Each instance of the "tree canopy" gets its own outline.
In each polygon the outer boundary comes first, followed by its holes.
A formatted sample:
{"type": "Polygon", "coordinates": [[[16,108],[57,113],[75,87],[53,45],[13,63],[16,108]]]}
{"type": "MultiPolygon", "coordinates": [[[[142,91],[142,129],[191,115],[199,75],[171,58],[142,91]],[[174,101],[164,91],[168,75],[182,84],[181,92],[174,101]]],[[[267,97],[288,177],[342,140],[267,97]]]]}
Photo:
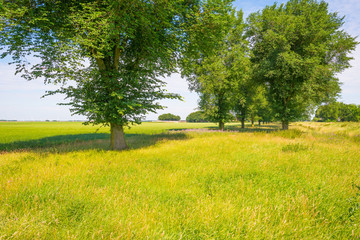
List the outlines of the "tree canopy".
{"type": "Polygon", "coordinates": [[[28,80],[43,76],[45,83],[65,83],[71,81],[76,84],[68,86],[63,86],[58,90],[47,94],[63,93],[70,100],[71,112],[86,115],[89,123],[110,125],[112,130],[112,149],[119,149],[126,148],[123,131],[123,127],[133,123],[139,123],[145,113],[164,108],[156,101],[165,98],[179,98],[179,95],[166,93],[163,89],[164,83],[158,78],[176,71],[176,64],[181,43],[185,41],[181,28],[188,23],[193,11],[198,9],[199,1],[195,0],[159,0],[155,2],[138,0],[130,1],[61,0],[57,1],[47,0],[32,1],[24,0],[8,1],[4,0],[1,12],[0,44],[4,47],[2,57],[11,55],[19,73],[28,80]]]}
{"type": "Polygon", "coordinates": [[[349,53],[355,49],[356,43],[355,39],[341,29],[345,19],[336,13],[329,12],[327,3],[310,0],[290,0],[286,4],[267,6],[261,11],[250,15],[249,20],[248,35],[250,36],[253,53],[252,60],[257,79],[261,81],[268,87],[271,105],[278,119],[282,121],[283,129],[288,129],[288,122],[307,114],[310,108],[335,98],[340,91],[339,82],[335,75],[349,66],[349,53]]]}
{"type": "Polygon", "coordinates": [[[180,116],[169,113],[165,113],[167,114],[161,114],[158,118],[158,120],[167,121],[180,121],[181,117],[180,116]]]}
{"type": "Polygon", "coordinates": [[[317,109],[315,117],[315,120],[329,122],[338,121],[345,122],[343,121],[359,122],[360,120],[360,105],[352,104],[347,104],[340,102],[332,102],[334,103],[330,103],[322,105],[317,109]]]}
{"type": "Polygon", "coordinates": [[[219,129],[224,130],[224,123],[234,118],[230,112],[234,104],[234,91],[237,87],[239,81],[243,81],[244,76],[249,67],[246,54],[247,44],[243,36],[244,25],[242,11],[237,12],[229,5],[230,1],[213,1],[218,5],[206,5],[203,14],[198,15],[198,24],[195,31],[190,31],[191,37],[195,46],[191,46],[185,54],[191,53],[184,59],[187,61],[183,67],[183,72],[190,84],[190,89],[195,91],[200,95],[199,108],[204,111],[211,121],[219,123],[219,129]],[[210,40],[204,42],[201,37],[204,36],[204,31],[210,40]],[[226,11],[219,11],[217,10],[221,4],[225,6],[226,11]],[[212,18],[212,22],[207,21],[212,18]]]}
{"type": "Polygon", "coordinates": [[[203,111],[195,111],[197,112],[193,112],[189,114],[186,118],[186,122],[209,122],[209,118],[207,117],[203,111]]]}

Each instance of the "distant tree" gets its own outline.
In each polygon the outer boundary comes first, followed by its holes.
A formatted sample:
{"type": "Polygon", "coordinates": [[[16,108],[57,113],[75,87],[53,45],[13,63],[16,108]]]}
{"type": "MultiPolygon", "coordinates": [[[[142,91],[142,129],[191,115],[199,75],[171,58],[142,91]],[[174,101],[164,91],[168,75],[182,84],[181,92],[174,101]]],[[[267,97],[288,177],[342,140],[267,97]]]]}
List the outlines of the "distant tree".
{"type": "Polygon", "coordinates": [[[350,66],[348,53],[354,50],[357,43],[354,38],[350,36],[341,28],[344,22],[343,17],[339,17],[337,13],[328,12],[328,4],[323,1],[305,0],[290,0],[285,4],[269,6],[259,12],[250,15],[248,19],[248,33],[251,38],[252,52],[252,61],[254,65],[254,71],[256,78],[266,84],[269,90],[269,100],[276,116],[282,123],[282,129],[288,129],[289,122],[302,117],[308,113],[309,109],[335,98],[340,91],[339,82],[335,75],[350,66]]]}
{"type": "Polygon", "coordinates": [[[344,122],[345,121],[349,121],[356,122],[360,121],[359,108],[360,107],[354,104],[348,104],[340,103],[339,111],[339,115],[340,121],[344,122]]]}
{"type": "Polygon", "coordinates": [[[265,109],[268,109],[269,107],[266,95],[266,90],[263,85],[258,85],[255,89],[254,93],[251,97],[251,103],[249,109],[249,115],[251,122],[252,126],[254,126],[254,121],[259,121],[259,126],[262,119],[260,114],[264,114],[265,109]]]}
{"type": "Polygon", "coordinates": [[[261,122],[266,123],[268,123],[274,121],[275,119],[273,111],[268,100],[268,93],[265,87],[262,90],[262,95],[260,95],[260,98],[258,102],[259,103],[257,106],[257,113],[259,124],[259,126],[261,122]]]}
{"type": "Polygon", "coordinates": [[[209,118],[207,117],[203,111],[195,111],[197,112],[193,112],[188,115],[186,119],[187,122],[209,122],[209,118]]]}
{"type": "Polygon", "coordinates": [[[316,111],[315,117],[320,120],[323,121],[327,122],[328,121],[339,121],[340,119],[339,111],[340,109],[340,103],[336,102],[328,104],[319,106],[317,110],[316,111]]]}
{"type": "Polygon", "coordinates": [[[355,104],[347,104],[339,102],[334,102],[328,104],[322,105],[318,108],[315,115],[315,119],[319,121],[342,121],[342,122],[346,121],[359,122],[360,120],[360,106],[355,104]]]}
{"type": "Polygon", "coordinates": [[[179,116],[169,113],[165,114],[163,114],[158,117],[158,120],[167,121],[179,121],[181,119],[180,116],[179,116]]]}
{"type": "Polygon", "coordinates": [[[198,12],[201,2],[197,0],[176,0],[172,1],[164,0],[151,1],[133,0],[129,1],[61,0],[54,1],[42,0],[34,1],[24,0],[1,1],[0,14],[0,44],[3,49],[2,57],[11,55],[17,67],[16,73],[20,72],[29,80],[40,77],[44,77],[46,83],[63,83],[69,81],[75,82],[72,86],[61,88],[48,94],[63,93],[70,102],[66,104],[72,107],[71,111],[75,114],[87,115],[88,123],[110,125],[111,131],[111,149],[121,150],[127,147],[124,136],[124,127],[130,124],[139,123],[145,114],[164,108],[156,101],[165,98],[180,98],[175,94],[170,94],[163,91],[164,83],[158,78],[176,71],[176,65],[182,43],[190,43],[187,37],[180,29],[190,23],[193,14],[198,12]],[[28,63],[26,56],[37,58],[32,65],[28,63]]]}

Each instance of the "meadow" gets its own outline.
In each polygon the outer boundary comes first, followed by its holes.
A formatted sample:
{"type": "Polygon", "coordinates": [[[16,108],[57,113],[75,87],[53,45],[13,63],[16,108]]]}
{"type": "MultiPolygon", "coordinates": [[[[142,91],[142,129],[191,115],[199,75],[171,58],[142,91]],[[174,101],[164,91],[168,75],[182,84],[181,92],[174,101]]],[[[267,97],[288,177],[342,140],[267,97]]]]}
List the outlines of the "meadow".
{"type": "Polygon", "coordinates": [[[109,150],[109,127],[84,126],[80,123],[64,122],[0,122],[0,239],[360,239],[360,123],[320,123],[304,122],[291,124],[289,131],[279,131],[280,125],[274,124],[240,129],[240,124],[234,123],[227,125],[227,132],[207,131],[216,129],[216,125],[211,123],[144,123],[126,130],[126,136],[130,149],[120,152],[109,150]]]}

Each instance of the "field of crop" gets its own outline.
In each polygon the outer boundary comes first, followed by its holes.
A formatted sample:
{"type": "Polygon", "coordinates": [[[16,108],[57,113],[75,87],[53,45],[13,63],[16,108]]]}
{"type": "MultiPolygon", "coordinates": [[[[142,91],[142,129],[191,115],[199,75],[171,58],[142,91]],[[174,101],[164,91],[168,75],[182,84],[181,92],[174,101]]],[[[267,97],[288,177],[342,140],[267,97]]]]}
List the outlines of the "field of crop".
{"type": "Polygon", "coordinates": [[[109,151],[109,129],[84,126],[80,123],[60,122],[39,123],[19,122],[2,122],[0,126],[0,239],[356,239],[360,238],[360,123],[294,123],[289,131],[278,131],[276,124],[239,130],[239,124],[229,124],[227,132],[209,132],[204,129],[215,129],[216,125],[209,123],[144,123],[125,132],[130,149],[122,152],[109,151]],[[202,128],[197,131],[186,131],[187,128],[202,128]]]}

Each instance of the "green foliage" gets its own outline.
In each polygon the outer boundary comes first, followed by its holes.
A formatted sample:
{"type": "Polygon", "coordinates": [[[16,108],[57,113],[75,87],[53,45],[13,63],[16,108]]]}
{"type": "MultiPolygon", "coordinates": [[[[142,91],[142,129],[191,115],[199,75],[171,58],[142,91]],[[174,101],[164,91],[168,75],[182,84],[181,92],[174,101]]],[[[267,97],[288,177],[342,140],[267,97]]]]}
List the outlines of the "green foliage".
{"type": "Polygon", "coordinates": [[[72,86],[63,86],[56,91],[49,91],[47,95],[63,93],[70,102],[64,105],[71,105],[71,113],[85,115],[88,119],[88,123],[110,125],[116,130],[132,123],[139,123],[144,115],[148,112],[155,112],[163,107],[156,101],[164,98],[175,99],[180,99],[179,95],[166,93],[163,88],[165,84],[160,78],[175,71],[181,43],[187,41],[181,29],[182,25],[192,13],[194,7],[200,3],[196,1],[178,0],[173,1],[161,0],[156,3],[138,0],[132,1],[118,1],[114,0],[104,1],[73,0],[67,1],[34,1],[21,0],[17,1],[5,1],[1,13],[0,44],[5,48],[2,57],[11,55],[17,68],[17,72],[29,80],[40,77],[44,78],[46,83],[65,83],[72,80],[72,86]],[[28,63],[25,57],[29,55],[34,58],[32,64],[28,63]]]}
{"type": "Polygon", "coordinates": [[[168,114],[163,114],[158,117],[158,120],[169,121],[180,121],[181,118],[179,118],[181,117],[170,113],[166,113],[168,114]]]}
{"type": "Polygon", "coordinates": [[[319,106],[319,107],[316,112],[315,118],[319,121],[338,121],[339,119],[339,103],[337,102],[333,103],[332,103],[324,105],[319,106]]]}
{"type": "Polygon", "coordinates": [[[290,0],[285,4],[269,6],[259,12],[250,15],[248,32],[253,46],[253,54],[252,59],[255,75],[258,80],[264,82],[269,89],[270,97],[270,102],[277,118],[281,120],[285,129],[290,121],[301,118],[313,107],[323,102],[335,98],[340,91],[339,83],[336,74],[349,66],[349,53],[354,50],[357,43],[355,39],[340,29],[344,22],[342,17],[328,11],[328,4],[323,1],[319,2],[307,0],[290,0]]]}
{"type": "Polygon", "coordinates": [[[239,81],[243,81],[246,76],[249,67],[248,63],[249,61],[246,54],[247,44],[243,36],[244,23],[243,22],[243,15],[241,11],[235,15],[235,11],[229,5],[229,1],[208,1],[213,4],[218,2],[218,9],[222,4],[225,11],[217,11],[211,4],[205,6],[203,13],[198,16],[200,23],[196,28],[199,31],[188,31],[196,41],[191,43],[197,47],[190,47],[185,51],[187,59],[183,63],[183,74],[187,77],[191,89],[199,93],[200,97],[199,108],[203,110],[210,120],[219,123],[219,128],[223,130],[224,124],[235,117],[229,112],[233,109],[235,92],[239,81]],[[211,41],[202,42],[204,32],[211,41]],[[210,26],[206,19],[213,19],[210,26]],[[210,38],[214,30],[218,33],[210,38]]]}
{"type": "Polygon", "coordinates": [[[190,113],[186,118],[186,122],[209,122],[209,119],[208,118],[203,111],[195,111],[197,112],[190,113]]]}
{"type": "Polygon", "coordinates": [[[339,102],[333,102],[335,103],[331,103],[323,105],[322,105],[317,109],[315,117],[317,121],[323,121],[327,122],[332,121],[340,121],[342,122],[346,121],[359,122],[360,120],[360,107],[359,105],[351,104],[347,104],[339,102]]]}
{"type": "Polygon", "coordinates": [[[53,3],[49,1],[38,1],[32,5],[26,1],[18,1],[11,3],[3,3],[7,10],[2,21],[5,26],[0,35],[1,44],[7,48],[2,56],[11,55],[17,65],[18,71],[22,72],[26,78],[31,79],[44,76],[46,83],[52,82],[56,83],[71,80],[76,82],[76,86],[63,87],[47,94],[64,93],[71,102],[66,104],[72,106],[72,113],[86,115],[93,124],[116,124],[121,126],[140,122],[142,117],[148,112],[154,112],[162,107],[155,101],[164,98],[180,98],[174,94],[168,94],[163,91],[164,82],[160,81],[158,77],[175,71],[175,61],[179,43],[180,25],[183,20],[183,14],[191,9],[191,4],[187,5],[182,1],[158,1],[156,5],[148,2],[138,1],[125,2],[113,1],[100,2],[96,1],[57,1],[53,3]],[[24,56],[30,54],[40,59],[40,63],[26,67],[24,56]]]}
{"type": "Polygon", "coordinates": [[[184,42],[183,51],[183,56],[180,60],[181,69],[182,75],[186,77],[189,82],[191,90],[195,90],[198,88],[197,83],[197,75],[193,75],[198,66],[199,67],[204,57],[211,56],[215,54],[219,49],[223,47],[223,42],[231,27],[233,27],[234,19],[234,10],[232,6],[232,0],[208,0],[203,2],[194,12],[194,15],[190,18],[188,18],[186,24],[184,24],[185,31],[188,41],[184,42]]]}

